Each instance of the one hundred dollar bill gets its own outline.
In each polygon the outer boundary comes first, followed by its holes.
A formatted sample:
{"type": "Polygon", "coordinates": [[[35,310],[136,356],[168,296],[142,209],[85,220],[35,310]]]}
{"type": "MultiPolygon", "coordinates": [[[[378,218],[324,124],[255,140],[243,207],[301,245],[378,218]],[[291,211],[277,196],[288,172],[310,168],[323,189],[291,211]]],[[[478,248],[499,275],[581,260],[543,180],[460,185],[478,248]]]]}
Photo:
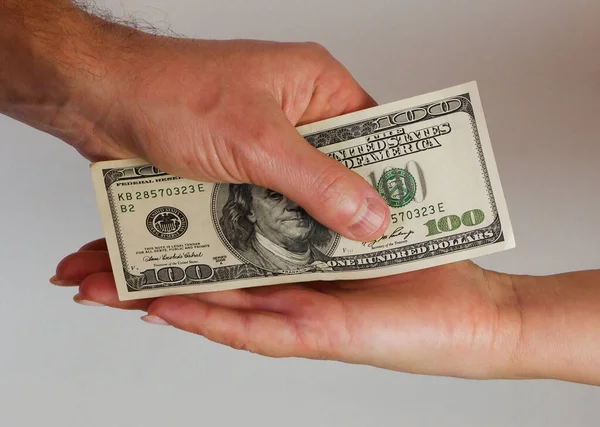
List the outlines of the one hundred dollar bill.
{"type": "Polygon", "coordinates": [[[91,170],[98,203],[120,299],[125,300],[318,280],[347,280],[372,278],[402,273],[472,258],[512,248],[515,242],[476,83],[467,84],[299,127],[298,132],[313,146],[360,175],[375,187],[390,207],[391,221],[385,235],[375,241],[359,242],[344,238],[319,224],[300,207],[282,195],[265,188],[244,184],[197,182],[168,174],[140,159],[99,162],[92,165],[91,170]]]}

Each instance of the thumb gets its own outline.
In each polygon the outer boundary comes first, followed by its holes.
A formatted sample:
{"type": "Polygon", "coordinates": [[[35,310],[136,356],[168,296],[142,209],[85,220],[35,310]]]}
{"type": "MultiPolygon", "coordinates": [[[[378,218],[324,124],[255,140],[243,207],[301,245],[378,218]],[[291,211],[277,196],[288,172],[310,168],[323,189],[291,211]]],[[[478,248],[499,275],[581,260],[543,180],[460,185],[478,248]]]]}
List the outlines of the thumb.
{"type": "Polygon", "coordinates": [[[263,133],[263,139],[252,147],[261,147],[258,152],[253,150],[253,161],[249,163],[250,169],[247,174],[253,184],[259,185],[280,193],[300,206],[317,221],[326,227],[352,240],[367,241],[379,238],[387,228],[390,218],[388,206],[376,190],[362,177],[335,160],[322,153],[307,142],[290,123],[281,110],[270,115],[270,130],[263,133]]]}

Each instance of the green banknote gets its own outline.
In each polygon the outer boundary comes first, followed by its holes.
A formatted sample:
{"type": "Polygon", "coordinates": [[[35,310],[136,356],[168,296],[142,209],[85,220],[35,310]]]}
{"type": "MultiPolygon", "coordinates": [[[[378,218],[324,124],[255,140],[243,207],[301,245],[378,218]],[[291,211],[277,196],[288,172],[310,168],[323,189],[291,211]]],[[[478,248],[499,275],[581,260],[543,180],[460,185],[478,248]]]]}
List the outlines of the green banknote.
{"type": "Polygon", "coordinates": [[[318,280],[354,280],[392,275],[472,258],[514,248],[515,242],[476,83],[472,82],[436,92],[299,127],[298,132],[313,146],[360,175],[375,187],[390,207],[390,225],[384,236],[372,242],[358,242],[344,238],[319,224],[298,205],[277,192],[247,184],[197,182],[168,174],[140,159],[99,162],[92,165],[91,172],[120,299],[125,300],[318,280]]]}

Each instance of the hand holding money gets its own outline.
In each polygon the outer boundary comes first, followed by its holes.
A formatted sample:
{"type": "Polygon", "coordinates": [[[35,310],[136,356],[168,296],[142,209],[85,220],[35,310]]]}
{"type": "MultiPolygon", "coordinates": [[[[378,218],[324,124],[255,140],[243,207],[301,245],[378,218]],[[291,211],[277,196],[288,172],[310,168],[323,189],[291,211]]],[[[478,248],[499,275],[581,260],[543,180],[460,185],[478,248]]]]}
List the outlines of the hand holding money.
{"type": "Polygon", "coordinates": [[[151,34],[101,19],[82,10],[71,0],[25,0],[0,2],[0,56],[9,61],[0,68],[0,111],[63,139],[91,161],[140,157],[170,174],[201,182],[248,182],[270,188],[296,201],[323,225],[347,237],[366,240],[381,236],[389,214],[384,201],[364,180],[334,160],[320,154],[297,134],[294,125],[320,120],[371,106],[375,103],[341,64],[322,47],[314,43],[280,43],[264,41],[233,40],[219,41],[180,39],[151,34]]]}
{"type": "Polygon", "coordinates": [[[391,210],[384,235],[367,243],[348,239],[327,228],[307,213],[300,204],[269,188],[248,184],[196,182],[168,174],[143,160],[122,160],[96,163],[92,167],[93,179],[120,297],[124,300],[306,281],[352,280],[387,276],[466,259],[514,247],[514,240],[476,85],[472,83],[411,99],[373,108],[304,126],[297,129],[310,144],[369,183],[391,210]]]}
{"type": "Polygon", "coordinates": [[[63,261],[56,272],[64,284],[80,282],[77,302],[148,311],[147,322],[172,325],[224,344],[273,356],[328,358],[410,372],[455,375],[467,355],[478,363],[467,376],[518,375],[522,368],[511,359],[518,344],[519,308],[506,305],[499,328],[497,307],[512,296],[503,292],[507,276],[485,271],[468,261],[422,270],[428,267],[510,248],[514,242],[476,85],[469,84],[300,127],[299,132],[320,151],[358,173],[377,190],[390,208],[390,227],[380,238],[367,242],[351,241],[322,226],[293,201],[268,188],[253,185],[189,181],[166,173],[142,160],[103,161],[93,166],[93,176],[107,239],[91,243],[63,261]],[[488,342],[490,334],[506,343],[502,351],[493,351],[488,342]],[[468,334],[472,330],[481,331],[475,338],[468,334]],[[445,332],[447,321],[454,334],[445,332]],[[288,282],[292,285],[260,286],[288,282]]]}

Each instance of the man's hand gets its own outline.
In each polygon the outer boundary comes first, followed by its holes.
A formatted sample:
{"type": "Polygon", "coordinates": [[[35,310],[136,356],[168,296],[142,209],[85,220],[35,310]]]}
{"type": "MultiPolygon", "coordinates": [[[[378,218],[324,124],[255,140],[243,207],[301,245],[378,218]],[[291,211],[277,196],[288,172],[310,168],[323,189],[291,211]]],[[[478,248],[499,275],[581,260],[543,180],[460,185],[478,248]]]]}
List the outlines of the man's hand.
{"type": "Polygon", "coordinates": [[[251,183],[272,189],[295,201],[323,225],[351,239],[368,241],[381,236],[389,222],[389,209],[377,192],[361,177],[309,145],[295,130],[295,126],[370,107],[376,104],[341,64],[319,45],[308,43],[282,43],[251,41],[205,41],[173,38],[148,34],[101,20],[78,9],[68,1],[8,0],[1,6],[0,25],[8,29],[0,42],[0,53],[4,52],[9,63],[0,74],[0,111],[63,139],[89,160],[141,157],[169,173],[198,181],[251,183]]]}

